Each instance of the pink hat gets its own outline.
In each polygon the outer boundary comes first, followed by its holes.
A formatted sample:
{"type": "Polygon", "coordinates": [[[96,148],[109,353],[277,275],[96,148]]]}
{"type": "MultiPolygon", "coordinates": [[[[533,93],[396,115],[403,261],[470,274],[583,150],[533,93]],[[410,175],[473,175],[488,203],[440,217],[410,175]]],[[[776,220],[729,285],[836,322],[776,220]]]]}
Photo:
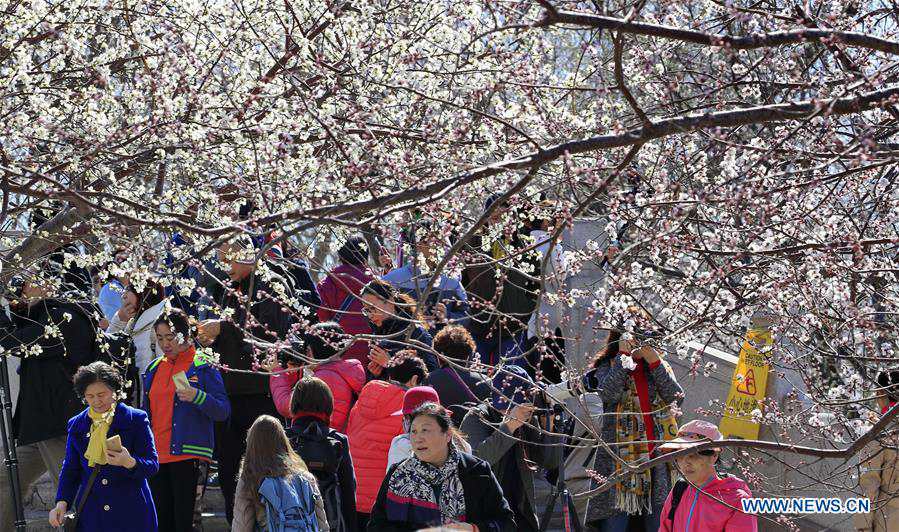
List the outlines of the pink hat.
{"type": "Polygon", "coordinates": [[[404,394],[402,410],[394,413],[393,415],[405,415],[410,414],[421,405],[427,402],[432,402],[440,405],[439,397],[435,389],[429,386],[419,386],[408,389],[404,394]]]}
{"type": "Polygon", "coordinates": [[[719,441],[724,439],[717,426],[707,421],[699,420],[693,420],[680,427],[678,431],[675,439],[666,442],[658,448],[662,451],[671,451],[691,447],[709,441],[719,441]]]}

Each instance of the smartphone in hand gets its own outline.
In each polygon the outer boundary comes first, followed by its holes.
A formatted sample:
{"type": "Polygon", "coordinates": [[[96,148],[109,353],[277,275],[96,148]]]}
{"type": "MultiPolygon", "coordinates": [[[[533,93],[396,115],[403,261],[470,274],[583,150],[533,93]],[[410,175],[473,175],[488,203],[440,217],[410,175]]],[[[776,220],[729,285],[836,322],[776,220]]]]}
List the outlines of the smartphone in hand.
{"type": "Polygon", "coordinates": [[[112,451],[119,452],[122,450],[122,446],[121,439],[119,435],[115,435],[108,438],[106,442],[107,449],[112,451]]]}

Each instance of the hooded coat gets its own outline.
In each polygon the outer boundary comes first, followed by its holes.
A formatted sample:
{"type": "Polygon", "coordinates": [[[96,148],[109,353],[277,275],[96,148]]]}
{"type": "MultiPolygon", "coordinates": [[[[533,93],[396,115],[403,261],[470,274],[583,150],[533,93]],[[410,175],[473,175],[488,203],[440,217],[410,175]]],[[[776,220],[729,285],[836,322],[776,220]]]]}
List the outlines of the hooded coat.
{"type": "MultiPolygon", "coordinates": [[[[365,370],[362,366],[361,362],[355,359],[337,360],[316,366],[313,370],[313,375],[322,380],[327,384],[332,393],[334,402],[329,427],[340,432],[345,432],[348,416],[355,399],[361,392],[366,380],[365,370]]],[[[300,376],[300,371],[293,371],[270,376],[270,386],[273,400],[278,411],[284,418],[291,419],[290,405],[293,389],[300,376]]]]}
{"type": "Polygon", "coordinates": [[[394,437],[403,433],[402,416],[403,397],[407,388],[395,383],[378,380],[373,380],[366,384],[350,413],[347,432],[352,460],[357,481],[356,502],[357,512],[370,513],[387,470],[388,452],[394,437]]]}
{"type": "Polygon", "coordinates": [[[700,489],[690,485],[685,490],[675,512],[673,520],[668,518],[672,501],[672,493],[669,493],[662,510],[659,532],[757,532],[757,519],[755,515],[747,514],[741,511],[741,499],[753,497],[748,486],[742,479],[731,476],[724,476],[712,481],[700,489]]]}
{"type": "Polygon", "coordinates": [[[19,369],[20,387],[13,422],[12,432],[19,445],[26,445],[65,435],[69,419],[83,409],[83,403],[73,389],[72,378],[78,367],[95,359],[97,326],[78,304],[51,299],[45,299],[34,304],[21,315],[13,315],[11,320],[0,309],[0,346],[7,354],[22,358],[19,369]]]}

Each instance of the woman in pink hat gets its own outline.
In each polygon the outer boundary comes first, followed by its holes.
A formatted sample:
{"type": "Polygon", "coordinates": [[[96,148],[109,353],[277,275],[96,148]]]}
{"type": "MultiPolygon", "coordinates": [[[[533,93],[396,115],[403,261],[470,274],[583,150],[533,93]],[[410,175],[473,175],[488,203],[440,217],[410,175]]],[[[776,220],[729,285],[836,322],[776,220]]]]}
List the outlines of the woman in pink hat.
{"type": "MultiPolygon", "coordinates": [[[[718,475],[715,466],[722,449],[713,447],[676,457],[677,468],[684,478],[675,483],[663,506],[659,532],[757,532],[757,516],[742,512],[741,499],[753,497],[745,481],[726,474],[718,475]]],[[[692,447],[705,442],[722,440],[723,436],[715,425],[707,421],[693,420],[679,429],[676,438],[662,445],[659,451],[670,451],[692,447]]]]}
{"type": "MultiPolygon", "coordinates": [[[[408,389],[404,394],[402,411],[395,414],[402,414],[404,432],[393,439],[388,453],[388,468],[412,456],[412,445],[409,432],[411,425],[411,414],[421,405],[428,402],[440,405],[439,397],[435,389],[430,386],[419,386],[408,389]]],[[[453,442],[459,451],[470,454],[472,448],[459,432],[453,432],[453,442]]]]}

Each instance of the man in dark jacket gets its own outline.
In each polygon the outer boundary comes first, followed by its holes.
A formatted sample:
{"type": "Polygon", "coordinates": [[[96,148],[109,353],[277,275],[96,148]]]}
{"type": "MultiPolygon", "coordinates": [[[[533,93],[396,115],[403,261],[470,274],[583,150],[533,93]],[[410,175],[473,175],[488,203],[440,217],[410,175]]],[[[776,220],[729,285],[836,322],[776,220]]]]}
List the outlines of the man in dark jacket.
{"type": "Polygon", "coordinates": [[[490,464],[515,515],[518,530],[536,532],[539,528],[536,513],[534,478],[535,472],[528,463],[550,468],[559,467],[563,447],[560,439],[536,428],[537,423],[533,419],[534,407],[527,394],[535,387],[522,367],[507,365],[498,370],[493,380],[494,395],[490,405],[481,405],[470,410],[462,422],[461,431],[468,436],[474,455],[485,460],[490,464]]]}
{"type": "MultiPolygon", "coordinates": [[[[489,244],[487,255],[482,251],[485,235],[474,236],[467,247],[470,254],[469,263],[462,271],[461,281],[468,295],[470,306],[468,328],[476,342],[481,362],[490,366],[497,366],[504,357],[516,365],[527,366],[523,354],[528,323],[537,305],[540,284],[534,279],[539,276],[539,260],[533,252],[524,252],[528,245],[525,228],[521,227],[511,234],[489,244]]],[[[501,224],[508,207],[502,206],[492,213],[488,225],[501,224]]],[[[495,200],[492,196],[484,208],[488,210],[495,200]]]]}
{"type": "Polygon", "coordinates": [[[434,338],[433,348],[438,354],[439,369],[429,373],[426,383],[437,391],[441,404],[450,410],[454,425],[459,426],[468,410],[491,396],[490,382],[485,375],[471,370],[469,366],[475,352],[475,343],[470,334],[463,326],[450,326],[441,330],[434,338]]]}
{"type": "Polygon", "coordinates": [[[290,331],[292,319],[290,314],[284,311],[292,297],[290,284],[278,275],[268,274],[264,280],[257,272],[254,247],[248,239],[240,239],[235,243],[224,244],[220,249],[220,261],[224,264],[230,283],[220,294],[218,304],[227,319],[202,321],[198,331],[198,340],[219,354],[224,384],[232,407],[231,415],[228,420],[216,424],[216,457],[218,461],[220,482],[225,500],[227,520],[232,521],[235,489],[240,461],[245,451],[247,431],[258,416],[265,414],[278,416],[270,394],[267,376],[245,372],[255,370],[272,354],[257,346],[255,342],[282,342],[290,331]]]}
{"type": "MultiPolygon", "coordinates": [[[[68,420],[84,408],[73,387],[72,378],[76,369],[94,357],[97,328],[97,324],[90,319],[88,313],[76,304],[51,298],[47,282],[27,281],[14,291],[15,300],[10,302],[10,315],[0,308],[0,348],[8,355],[22,358],[19,368],[20,386],[13,422],[12,435],[17,443],[18,470],[23,494],[28,493],[34,483],[47,471],[53,482],[57,482],[66,447],[66,429],[68,420]]],[[[0,474],[0,530],[12,530],[15,517],[8,477],[0,474]]]]}

